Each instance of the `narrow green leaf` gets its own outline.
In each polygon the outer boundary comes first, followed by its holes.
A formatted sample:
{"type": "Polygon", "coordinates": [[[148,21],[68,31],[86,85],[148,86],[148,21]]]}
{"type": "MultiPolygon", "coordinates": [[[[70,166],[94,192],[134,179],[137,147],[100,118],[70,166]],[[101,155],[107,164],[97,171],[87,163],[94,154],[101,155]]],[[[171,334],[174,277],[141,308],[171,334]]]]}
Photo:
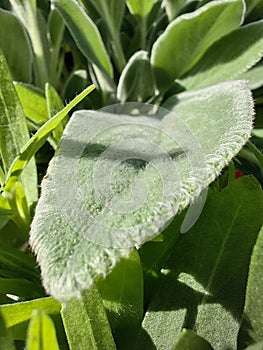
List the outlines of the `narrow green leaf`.
{"type": "Polygon", "coordinates": [[[238,77],[256,64],[260,60],[263,55],[263,20],[241,27],[220,40],[210,47],[202,59],[184,78],[179,80],[179,83],[187,89],[195,89],[204,87],[219,83],[223,81],[232,80],[238,77]]]}
{"type": "Polygon", "coordinates": [[[132,101],[137,102],[141,102],[145,101],[154,95],[155,89],[152,69],[149,60],[148,55],[146,51],[138,51],[132,56],[123,71],[120,78],[118,87],[117,92],[117,97],[121,102],[132,101]]]}
{"type": "Polygon", "coordinates": [[[40,284],[37,285],[33,282],[31,282],[23,278],[19,278],[15,279],[11,278],[0,278],[0,289],[1,293],[5,294],[9,294],[21,297],[22,298],[28,298],[26,299],[40,297],[43,295],[43,290],[40,285],[40,284]]]}
{"type": "Polygon", "coordinates": [[[60,313],[61,304],[49,296],[45,298],[37,299],[30,301],[16,303],[3,305],[0,306],[0,310],[5,318],[6,324],[8,328],[16,325],[25,321],[28,321],[31,317],[33,310],[37,309],[41,309],[50,315],[55,315],[60,313]]]}
{"type": "Polygon", "coordinates": [[[7,174],[4,188],[7,192],[10,191],[20,175],[30,160],[46,141],[48,137],[55,129],[65,118],[72,108],[73,108],[83,99],[91,92],[95,89],[95,85],[91,85],[74,98],[73,100],[60,111],[51,119],[44,124],[24,146],[17,157],[14,160],[7,174]]]}
{"type": "Polygon", "coordinates": [[[206,202],[205,208],[195,226],[186,234],[181,235],[175,246],[171,257],[165,266],[167,273],[159,284],[143,322],[143,330],[138,349],[152,349],[149,345],[152,341],[159,350],[168,349],[172,347],[182,328],[191,329],[208,341],[214,349],[237,348],[237,337],[242,317],[248,270],[251,253],[257,237],[258,231],[262,224],[263,198],[261,186],[253,177],[244,177],[230,183],[222,192],[211,191],[206,202]]]}
{"type": "Polygon", "coordinates": [[[122,258],[110,274],[105,279],[101,278],[96,282],[97,287],[102,297],[104,306],[105,306],[117,348],[128,350],[133,349],[137,338],[139,334],[140,326],[143,316],[143,280],[142,269],[139,256],[135,249],[128,258],[122,258]]]}
{"type": "Polygon", "coordinates": [[[28,327],[28,331],[26,345],[26,350],[59,350],[59,348],[56,336],[56,331],[52,320],[43,310],[39,309],[40,310],[34,310],[28,327]]]}
{"type": "Polygon", "coordinates": [[[11,337],[7,329],[6,328],[5,321],[3,318],[1,311],[0,312],[0,350],[15,350],[15,346],[11,337]]]}
{"type": "Polygon", "coordinates": [[[0,9],[0,46],[5,56],[8,63],[9,68],[12,74],[12,79],[25,82],[31,82],[32,76],[32,51],[28,37],[26,32],[24,28],[18,19],[11,13],[7,11],[0,9]],[[24,53],[19,55],[18,56],[18,52],[24,53]],[[17,44],[13,45],[14,41],[17,44]]]}
{"type": "Polygon", "coordinates": [[[155,0],[126,0],[127,5],[129,9],[132,14],[141,17],[145,17],[148,15],[152,8],[154,4],[155,0]]]}
{"type": "Polygon", "coordinates": [[[192,350],[196,349],[201,350],[213,350],[211,346],[206,340],[199,336],[197,334],[190,330],[184,329],[180,334],[178,338],[178,340],[173,348],[173,350],[192,350]]]}
{"type": "Polygon", "coordinates": [[[48,119],[48,114],[45,97],[42,91],[36,88],[32,85],[16,82],[14,82],[14,85],[22,106],[24,112],[27,118],[34,122],[35,124],[40,125],[44,124],[48,119]]]}
{"type": "Polygon", "coordinates": [[[178,212],[186,207],[219,175],[221,171],[239,151],[251,134],[253,121],[253,103],[250,92],[245,83],[237,81],[218,85],[208,89],[178,95],[176,105],[171,113],[162,110],[153,115],[151,105],[135,115],[124,109],[122,104],[118,114],[101,111],[79,111],[74,113],[66,127],[62,143],[48,170],[48,176],[42,181],[42,193],[31,228],[30,241],[42,270],[43,283],[48,293],[63,301],[80,295],[80,291],[89,288],[98,276],[105,276],[114,267],[121,257],[127,257],[134,246],[139,246],[157,236],[178,212]]]}
{"type": "Polygon", "coordinates": [[[111,332],[110,325],[109,325],[105,310],[102,303],[102,300],[96,288],[94,287],[88,291],[83,292],[81,299],[73,299],[64,304],[61,312],[63,321],[69,344],[71,350],[84,350],[88,349],[91,350],[112,350],[116,348],[111,332]]]}
{"type": "MultiPolygon", "coordinates": [[[[49,119],[50,119],[64,107],[63,102],[55,89],[48,82],[45,87],[45,91],[47,107],[48,111],[49,119]]],[[[65,118],[62,124],[61,122],[53,132],[54,137],[57,143],[58,144],[63,133],[64,128],[63,125],[67,124],[68,118],[65,118]]]]}
{"type": "MultiPolygon", "coordinates": [[[[161,89],[165,89],[173,82],[175,78],[181,77],[185,73],[191,69],[201,58],[209,47],[218,40],[235,29],[239,27],[243,20],[244,8],[244,2],[241,0],[219,0],[210,3],[191,13],[185,14],[172,21],[161,36],[157,39],[153,46],[151,61],[155,71],[157,86],[161,89]]],[[[225,57],[220,51],[220,57],[225,57]]]]}
{"type": "MultiPolygon", "coordinates": [[[[29,133],[27,128],[25,116],[14,88],[9,70],[5,58],[0,51],[0,148],[1,156],[5,173],[9,170],[14,159],[18,156],[21,149],[29,139],[29,133]]],[[[32,158],[21,178],[27,201],[30,207],[38,199],[37,176],[36,167],[32,158]]]]}
{"type": "Polygon", "coordinates": [[[245,306],[244,313],[244,317],[239,336],[239,344],[240,348],[250,344],[258,342],[263,339],[263,322],[262,318],[263,308],[263,299],[262,295],[263,281],[262,275],[263,259],[263,227],[262,227],[255,245],[252,256],[249,270],[249,274],[247,286],[245,306]]]}
{"type": "Polygon", "coordinates": [[[77,45],[86,58],[92,63],[96,65],[108,78],[111,78],[113,75],[112,67],[108,56],[99,32],[97,28],[93,22],[84,10],[76,1],[72,0],[52,0],[52,4],[54,4],[68,27],[77,45]]]}

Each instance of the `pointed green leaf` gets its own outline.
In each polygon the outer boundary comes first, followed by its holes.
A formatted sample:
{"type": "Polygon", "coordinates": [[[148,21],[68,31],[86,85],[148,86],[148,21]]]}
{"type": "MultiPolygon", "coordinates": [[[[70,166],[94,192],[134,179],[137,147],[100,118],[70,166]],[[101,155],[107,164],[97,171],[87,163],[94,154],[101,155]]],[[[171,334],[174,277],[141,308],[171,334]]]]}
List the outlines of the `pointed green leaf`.
{"type": "Polygon", "coordinates": [[[252,256],[249,270],[249,274],[247,286],[245,306],[244,313],[244,318],[240,332],[239,337],[239,343],[240,347],[253,343],[260,342],[263,338],[263,322],[262,318],[263,308],[263,299],[262,295],[263,281],[262,275],[263,261],[263,227],[262,227],[255,245],[252,256]]]}
{"type": "MultiPolygon", "coordinates": [[[[14,88],[9,70],[5,58],[0,51],[0,150],[5,172],[9,170],[14,159],[18,156],[21,149],[29,139],[29,133],[27,128],[25,116],[14,88]]],[[[32,159],[21,178],[23,186],[29,206],[36,202],[38,198],[37,178],[36,167],[32,159]]]]}
{"type": "Polygon", "coordinates": [[[7,199],[1,194],[0,195],[0,215],[10,215],[12,214],[12,210],[7,199]]]}
{"type": "Polygon", "coordinates": [[[260,60],[263,55],[263,20],[261,21],[255,22],[242,27],[223,38],[210,47],[200,62],[187,74],[185,78],[179,80],[180,84],[189,89],[196,89],[208,86],[229,80],[232,80],[238,77],[256,64],[260,60]]]}
{"type": "Polygon", "coordinates": [[[49,314],[55,314],[59,313],[61,308],[61,304],[49,296],[44,298],[37,299],[30,301],[28,301],[17,303],[5,305],[1,305],[0,308],[5,318],[7,326],[8,327],[14,326],[16,324],[24,321],[30,319],[33,310],[40,308],[44,310],[49,314]]]}
{"type": "Polygon", "coordinates": [[[104,305],[106,309],[113,334],[118,350],[124,349],[127,350],[134,349],[134,345],[138,336],[143,315],[143,280],[142,269],[139,256],[135,249],[128,258],[123,258],[120,261],[109,275],[105,279],[101,278],[96,282],[97,287],[102,297],[104,305]]]}
{"type": "Polygon", "coordinates": [[[44,285],[48,293],[62,301],[80,295],[80,291],[90,287],[96,277],[107,274],[121,258],[127,256],[134,246],[138,246],[158,235],[177,212],[184,208],[200,195],[201,191],[218,176],[221,171],[239,151],[251,134],[253,117],[253,103],[250,91],[244,82],[237,81],[218,85],[211,88],[191,93],[185,93],[177,96],[177,104],[171,112],[160,110],[161,115],[155,117],[147,115],[147,110],[153,113],[150,106],[146,105],[139,116],[131,114],[120,105],[119,113],[115,114],[103,111],[81,111],[74,113],[65,130],[62,145],[49,167],[47,176],[42,183],[42,193],[32,225],[30,240],[41,267],[44,285]]]}
{"type": "Polygon", "coordinates": [[[172,347],[182,328],[192,329],[199,335],[205,338],[215,350],[219,350],[228,348],[237,349],[237,337],[242,317],[248,271],[251,254],[257,237],[258,231],[262,224],[263,196],[260,184],[252,177],[244,177],[232,182],[220,192],[211,191],[202,214],[196,224],[187,234],[183,234],[175,244],[170,260],[164,265],[167,272],[159,284],[142,324],[144,329],[138,349],[152,349],[149,345],[152,341],[159,350],[168,349],[172,347]]]}
{"type": "MultiPolygon", "coordinates": [[[[182,15],[171,22],[164,32],[153,45],[151,61],[155,71],[157,86],[161,89],[165,89],[177,78],[181,76],[194,66],[201,58],[210,46],[222,37],[239,27],[243,19],[244,7],[244,2],[241,0],[221,0],[214,1],[202,7],[194,12],[182,15]]],[[[223,56],[221,51],[220,56],[223,56]]]]}
{"type": "Polygon", "coordinates": [[[68,104],[51,119],[46,122],[28,141],[21,150],[18,156],[14,160],[6,176],[5,184],[4,188],[7,192],[11,190],[20,175],[36,152],[42,147],[50,135],[58,126],[65,118],[70,111],[91,92],[96,88],[93,84],[85,89],[79,94],[68,104]]]}
{"type": "Polygon", "coordinates": [[[111,64],[99,32],[96,26],[81,6],[74,0],[52,0],[52,2],[56,7],[64,20],[70,31],[77,45],[86,58],[90,60],[90,62],[96,65],[109,78],[113,76],[113,72],[111,64]]]}
{"type": "Polygon", "coordinates": [[[81,299],[73,299],[64,304],[61,313],[69,345],[71,350],[117,350],[111,333],[110,325],[109,325],[105,310],[102,303],[102,300],[96,288],[94,286],[92,289],[83,293],[81,299]]]}
{"type": "Polygon", "coordinates": [[[178,340],[173,348],[173,350],[192,350],[196,349],[201,350],[213,350],[211,346],[207,341],[190,330],[184,329],[180,334],[178,338],[178,340]]]}
{"type": "Polygon", "coordinates": [[[1,311],[0,312],[0,350],[15,350],[15,346],[9,333],[7,329],[6,328],[5,321],[3,318],[1,311]]]}
{"type": "Polygon", "coordinates": [[[15,80],[21,81],[29,83],[32,78],[32,51],[28,37],[26,32],[24,28],[18,19],[11,13],[7,11],[0,9],[0,46],[6,58],[9,67],[12,74],[12,78],[15,80]],[[23,53],[18,55],[18,52],[23,53]],[[15,46],[13,43],[16,42],[15,46]]]}
{"type": "Polygon", "coordinates": [[[53,322],[49,316],[42,310],[38,309],[33,311],[31,319],[29,323],[27,335],[26,346],[26,350],[59,350],[59,348],[56,336],[56,331],[53,322]]]}
{"type": "Polygon", "coordinates": [[[239,79],[244,80],[248,80],[250,89],[257,89],[263,86],[263,61],[260,61],[259,63],[244,73],[238,76],[239,79]]]}
{"type": "Polygon", "coordinates": [[[152,8],[154,4],[155,0],[126,0],[127,5],[131,13],[140,17],[145,17],[148,15],[152,8]]]}
{"type": "Polygon", "coordinates": [[[138,51],[131,57],[124,69],[121,75],[117,91],[117,97],[121,102],[132,101],[137,102],[141,102],[145,101],[154,95],[155,88],[152,70],[149,60],[148,55],[146,51],[138,51]]]}

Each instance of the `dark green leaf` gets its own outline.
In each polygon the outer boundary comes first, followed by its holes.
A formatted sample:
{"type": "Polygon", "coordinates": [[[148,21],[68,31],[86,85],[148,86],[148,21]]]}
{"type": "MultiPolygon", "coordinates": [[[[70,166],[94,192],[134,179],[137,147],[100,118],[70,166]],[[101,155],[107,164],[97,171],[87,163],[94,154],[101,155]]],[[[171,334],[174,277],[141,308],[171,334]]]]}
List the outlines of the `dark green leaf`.
{"type": "Polygon", "coordinates": [[[152,341],[159,350],[168,349],[172,347],[182,328],[191,329],[211,343],[214,348],[220,350],[227,348],[236,349],[237,343],[237,337],[242,317],[248,271],[251,254],[259,229],[262,224],[263,198],[261,187],[253,177],[244,177],[232,182],[220,192],[211,191],[206,202],[205,208],[196,224],[187,234],[183,234],[175,245],[172,255],[165,267],[166,273],[159,285],[149,307],[143,322],[144,333],[142,334],[138,349],[151,349],[152,341]]]}
{"type": "Polygon", "coordinates": [[[262,294],[263,282],[262,272],[263,264],[263,227],[262,227],[255,245],[252,256],[249,270],[249,274],[247,286],[245,306],[244,313],[244,317],[242,325],[239,336],[239,342],[240,348],[242,348],[249,344],[258,342],[263,339],[263,321],[262,317],[263,311],[263,298],[262,294]]]}
{"type": "Polygon", "coordinates": [[[11,337],[7,329],[6,328],[5,321],[3,318],[1,311],[0,312],[0,350],[15,350],[15,347],[11,337]]]}
{"type": "Polygon", "coordinates": [[[32,78],[32,51],[28,37],[26,32],[24,28],[18,19],[11,13],[7,11],[0,9],[0,46],[6,58],[9,67],[12,74],[12,79],[25,82],[30,83],[32,78]]]}
{"type": "Polygon", "coordinates": [[[143,280],[142,269],[139,256],[135,249],[128,258],[123,258],[120,261],[109,275],[105,279],[101,278],[96,283],[103,300],[103,303],[106,309],[115,341],[118,349],[123,349],[127,350],[134,349],[134,345],[138,336],[143,315],[143,280]]]}

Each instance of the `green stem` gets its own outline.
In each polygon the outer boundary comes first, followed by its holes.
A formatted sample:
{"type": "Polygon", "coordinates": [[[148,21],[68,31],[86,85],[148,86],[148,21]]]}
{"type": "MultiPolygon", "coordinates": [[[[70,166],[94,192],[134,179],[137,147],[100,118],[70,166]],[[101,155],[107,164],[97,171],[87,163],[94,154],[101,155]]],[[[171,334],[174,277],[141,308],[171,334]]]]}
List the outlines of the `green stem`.
{"type": "Polygon", "coordinates": [[[147,16],[146,18],[145,16],[141,18],[141,45],[140,45],[142,50],[145,50],[146,48],[146,44],[147,28],[147,16]]]}

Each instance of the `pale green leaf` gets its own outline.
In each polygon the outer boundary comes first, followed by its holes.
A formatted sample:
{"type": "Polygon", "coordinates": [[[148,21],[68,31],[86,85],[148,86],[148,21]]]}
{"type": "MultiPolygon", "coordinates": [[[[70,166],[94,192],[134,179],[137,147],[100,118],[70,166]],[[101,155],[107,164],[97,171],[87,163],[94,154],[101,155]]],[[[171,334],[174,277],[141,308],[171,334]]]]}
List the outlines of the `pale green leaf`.
{"type": "Polygon", "coordinates": [[[44,124],[48,119],[48,112],[44,95],[42,91],[29,84],[25,84],[17,82],[14,82],[14,85],[24,112],[27,118],[34,122],[35,124],[40,125],[44,124]]]}
{"type": "Polygon", "coordinates": [[[263,196],[260,184],[252,177],[244,177],[232,182],[220,192],[211,191],[207,199],[204,210],[194,227],[186,234],[182,234],[174,247],[170,258],[164,266],[167,272],[159,284],[151,301],[142,325],[143,329],[138,349],[152,349],[152,342],[158,350],[171,349],[182,328],[191,329],[208,341],[215,350],[230,349],[237,349],[237,336],[242,318],[247,278],[251,253],[257,237],[258,231],[262,224],[263,196]]]}
{"type": "Polygon", "coordinates": [[[175,214],[189,204],[219,175],[221,171],[240,150],[251,134],[253,118],[253,103],[250,91],[244,82],[238,81],[216,85],[211,88],[177,96],[177,103],[172,112],[160,110],[159,116],[153,117],[151,106],[144,105],[139,115],[134,115],[126,108],[139,108],[136,104],[127,105],[125,110],[122,104],[118,113],[114,114],[114,105],[110,111],[79,111],[74,113],[66,127],[61,147],[49,167],[47,176],[42,183],[42,193],[31,228],[31,245],[36,253],[41,267],[44,285],[48,293],[60,300],[66,300],[80,295],[80,291],[90,287],[96,277],[108,274],[121,257],[127,256],[132,248],[152,239],[160,233],[175,214]]]}
{"type": "Polygon", "coordinates": [[[238,76],[238,79],[245,80],[246,80],[250,83],[249,84],[250,89],[257,89],[263,86],[263,60],[256,65],[244,73],[238,76]]]}
{"type": "Polygon", "coordinates": [[[7,199],[1,194],[0,195],[0,215],[10,215],[12,214],[12,210],[7,199]]]}
{"type": "Polygon", "coordinates": [[[199,336],[197,334],[190,330],[184,329],[180,334],[176,343],[172,350],[192,350],[196,349],[201,350],[213,350],[211,346],[206,340],[199,336]]]}
{"type": "MultiPolygon", "coordinates": [[[[5,173],[7,173],[10,168],[13,161],[19,155],[20,151],[29,139],[29,134],[26,123],[26,119],[24,113],[13,85],[12,80],[5,58],[0,51],[0,151],[5,173]]],[[[33,159],[32,159],[25,170],[21,178],[23,187],[29,207],[38,200],[37,176],[36,167],[33,159]]]]}
{"type": "MultiPolygon", "coordinates": [[[[157,85],[160,89],[166,89],[175,79],[180,77],[194,66],[202,57],[208,48],[215,42],[235,29],[239,27],[243,20],[244,4],[243,0],[219,0],[210,3],[191,13],[185,14],[177,18],[168,25],[164,32],[156,41],[153,46],[151,60],[155,73],[157,85]]],[[[224,57],[221,50],[220,57],[224,57]]]]}
{"type": "Polygon", "coordinates": [[[155,88],[152,69],[149,60],[148,55],[146,51],[138,51],[131,57],[124,69],[121,75],[118,86],[117,93],[117,97],[121,102],[132,101],[137,102],[141,102],[145,101],[154,95],[155,88]]]}
{"type": "Polygon", "coordinates": [[[12,74],[12,79],[25,82],[31,82],[32,76],[32,51],[28,37],[26,32],[24,28],[17,18],[11,13],[7,11],[0,9],[0,46],[5,56],[8,63],[9,68],[12,74]],[[18,54],[18,52],[22,53],[24,54],[18,54]]]}
{"type": "Polygon", "coordinates": [[[52,4],[54,4],[68,27],[78,47],[84,55],[89,61],[97,66],[109,80],[113,76],[113,72],[111,64],[102,40],[99,32],[96,26],[81,6],[74,0],[52,0],[52,4]]]}
{"type": "Polygon", "coordinates": [[[263,281],[262,275],[263,261],[263,227],[262,227],[255,245],[252,256],[249,270],[249,274],[247,286],[246,297],[244,312],[244,318],[240,332],[239,337],[239,342],[242,347],[249,344],[258,342],[263,339],[263,321],[262,317],[263,309],[263,299],[262,295],[263,281]]]}
{"type": "Polygon", "coordinates": [[[263,350],[263,341],[262,341],[260,342],[259,342],[253,345],[247,347],[245,350],[263,350]]]}
{"type": "Polygon", "coordinates": [[[152,8],[154,4],[155,0],[126,0],[127,5],[129,9],[132,14],[141,17],[145,17],[148,15],[152,8]]]}
{"type": "Polygon", "coordinates": [[[220,40],[210,47],[200,62],[187,74],[185,78],[179,80],[179,83],[187,89],[196,89],[208,86],[222,82],[235,79],[252,67],[259,61],[263,55],[263,20],[261,21],[255,22],[242,27],[236,30],[220,40]]]}
{"type": "Polygon", "coordinates": [[[82,293],[81,299],[73,299],[64,304],[61,313],[63,322],[67,336],[68,342],[71,350],[117,350],[112,336],[110,327],[105,310],[102,303],[102,300],[96,288],[94,287],[90,290],[82,293]]]}
{"type": "Polygon", "coordinates": [[[6,328],[5,321],[3,318],[1,311],[0,312],[0,350],[15,350],[15,346],[11,337],[7,329],[6,328]]]}
{"type": "Polygon", "coordinates": [[[59,348],[56,336],[56,331],[53,322],[49,316],[42,310],[38,309],[33,311],[31,319],[29,323],[27,335],[26,346],[26,350],[59,350],[59,348]]]}
{"type": "Polygon", "coordinates": [[[3,305],[0,306],[0,309],[5,319],[7,328],[12,327],[20,323],[27,321],[31,318],[32,312],[35,309],[41,309],[50,315],[60,314],[61,304],[49,296],[45,298],[37,299],[30,301],[23,302],[3,305]]]}
{"type": "Polygon", "coordinates": [[[143,280],[142,267],[138,253],[135,249],[128,258],[123,258],[120,261],[109,275],[105,279],[101,278],[95,282],[102,297],[104,306],[105,306],[113,334],[118,350],[130,350],[134,349],[134,345],[139,334],[140,327],[143,316],[143,298],[144,294],[143,285],[143,280]]]}
{"type": "Polygon", "coordinates": [[[52,118],[45,123],[24,146],[21,150],[19,154],[14,160],[8,172],[6,177],[4,189],[8,192],[10,191],[16,182],[18,177],[23,171],[30,160],[34,155],[43,145],[45,143],[49,136],[56,128],[65,118],[70,111],[91,92],[95,89],[95,85],[91,85],[84,90],[78,95],[68,104],[52,118]]]}

